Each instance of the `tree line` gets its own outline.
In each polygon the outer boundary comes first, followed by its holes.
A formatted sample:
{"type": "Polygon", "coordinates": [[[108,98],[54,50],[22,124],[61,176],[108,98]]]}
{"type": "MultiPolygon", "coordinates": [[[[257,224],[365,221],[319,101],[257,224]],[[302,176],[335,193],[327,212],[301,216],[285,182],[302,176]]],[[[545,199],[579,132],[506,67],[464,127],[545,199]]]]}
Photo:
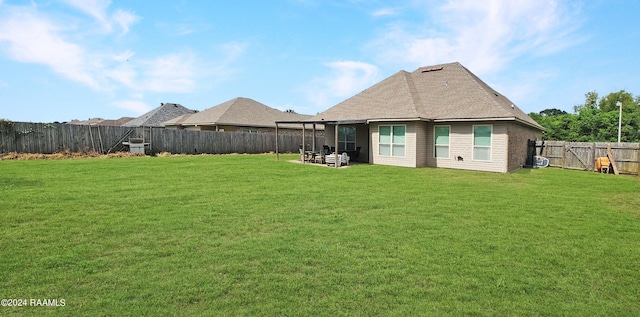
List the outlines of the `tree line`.
{"type": "Polygon", "coordinates": [[[640,142],[640,95],[634,97],[631,93],[622,90],[617,92],[613,92],[603,97],[599,97],[595,91],[586,93],[584,103],[573,107],[573,114],[562,110],[553,108],[544,110],[537,113],[533,112],[528,115],[547,130],[543,133],[543,139],[552,140],[582,142],[617,142],[620,109],[617,102],[622,103],[621,142],[640,142]]]}

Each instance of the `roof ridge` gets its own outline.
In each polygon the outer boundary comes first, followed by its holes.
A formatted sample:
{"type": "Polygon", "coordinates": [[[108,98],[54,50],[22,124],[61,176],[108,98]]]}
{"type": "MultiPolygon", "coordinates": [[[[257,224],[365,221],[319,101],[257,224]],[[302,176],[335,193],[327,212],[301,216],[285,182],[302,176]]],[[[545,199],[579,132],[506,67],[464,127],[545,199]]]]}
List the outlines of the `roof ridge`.
{"type": "Polygon", "coordinates": [[[419,117],[424,118],[424,105],[417,90],[415,83],[410,73],[406,71],[402,70],[410,95],[415,113],[419,117]]]}
{"type": "Polygon", "coordinates": [[[539,124],[525,113],[518,107],[507,97],[503,95],[494,89],[468,69],[460,64],[459,66],[468,74],[473,78],[476,84],[482,89],[493,94],[498,98],[491,101],[499,107],[508,112],[517,112],[513,113],[513,117],[533,124],[541,127],[539,124]],[[506,103],[500,102],[498,99],[502,99],[506,101],[506,103]]]}

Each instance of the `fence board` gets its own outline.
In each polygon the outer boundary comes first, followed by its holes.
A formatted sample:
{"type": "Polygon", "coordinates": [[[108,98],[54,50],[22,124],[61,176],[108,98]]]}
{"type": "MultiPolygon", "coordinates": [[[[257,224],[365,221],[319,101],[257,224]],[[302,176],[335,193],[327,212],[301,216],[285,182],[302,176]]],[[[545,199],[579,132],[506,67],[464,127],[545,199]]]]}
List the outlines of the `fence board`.
{"type": "MultiPolygon", "coordinates": [[[[599,157],[606,157],[607,147],[611,145],[612,153],[616,160],[618,169],[620,173],[629,174],[640,174],[640,143],[615,143],[593,142],[576,142],[554,141],[544,141],[543,156],[549,159],[550,166],[571,169],[586,170],[595,171],[595,160],[599,157]]],[[[537,141],[536,145],[538,149],[543,145],[542,141],[537,141]]]]}
{"type": "MultiPolygon", "coordinates": [[[[23,153],[37,153],[48,154],[65,151],[78,152],[93,150],[103,153],[127,150],[122,142],[132,138],[141,138],[150,143],[149,150],[151,154],[162,152],[193,154],[265,153],[275,151],[276,134],[257,133],[226,132],[135,127],[71,125],[56,123],[52,124],[15,122],[0,122],[0,153],[16,152],[23,153]]],[[[278,134],[280,152],[284,153],[288,152],[297,153],[300,146],[303,142],[302,135],[278,134]]],[[[324,137],[316,137],[316,143],[320,148],[324,141],[324,137]]],[[[303,143],[312,144],[312,137],[307,136],[303,143]]]]}

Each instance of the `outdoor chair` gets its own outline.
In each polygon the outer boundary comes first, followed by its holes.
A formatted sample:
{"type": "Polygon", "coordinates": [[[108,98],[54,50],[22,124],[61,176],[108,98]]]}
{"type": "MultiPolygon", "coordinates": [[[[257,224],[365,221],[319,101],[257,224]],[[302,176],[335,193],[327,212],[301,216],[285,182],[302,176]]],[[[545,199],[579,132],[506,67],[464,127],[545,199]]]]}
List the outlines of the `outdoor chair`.
{"type": "Polygon", "coordinates": [[[350,159],[347,153],[340,154],[332,153],[332,154],[325,156],[325,161],[327,165],[334,165],[335,167],[336,161],[336,156],[337,154],[338,165],[339,163],[338,167],[346,165],[350,165],[349,164],[350,159]]]}
{"type": "Polygon", "coordinates": [[[341,167],[342,165],[346,165],[348,166],[350,162],[350,158],[347,153],[342,153],[342,155],[340,157],[341,167]]]}
{"type": "Polygon", "coordinates": [[[323,164],[325,163],[325,154],[322,152],[318,153],[316,153],[313,157],[313,159],[314,163],[323,164]]]}
{"type": "Polygon", "coordinates": [[[311,155],[303,150],[304,149],[299,149],[301,157],[304,161],[306,161],[310,162],[311,160],[311,155]]]}

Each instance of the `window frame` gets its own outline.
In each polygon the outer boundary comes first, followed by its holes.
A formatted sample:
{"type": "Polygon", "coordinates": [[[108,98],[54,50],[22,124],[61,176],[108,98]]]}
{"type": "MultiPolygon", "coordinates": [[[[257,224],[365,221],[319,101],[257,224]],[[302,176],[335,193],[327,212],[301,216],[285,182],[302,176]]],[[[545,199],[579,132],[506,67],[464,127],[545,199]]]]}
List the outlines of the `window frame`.
{"type": "Polygon", "coordinates": [[[338,152],[355,151],[357,144],[356,145],[357,137],[357,130],[355,126],[339,126],[338,129],[338,144],[337,146],[338,152]],[[353,137],[354,137],[353,141],[349,140],[348,140],[347,136],[346,129],[353,129],[353,137]],[[343,130],[342,129],[346,130],[341,134],[344,135],[344,139],[342,141],[340,137],[341,133],[340,130],[343,130]],[[353,149],[349,150],[348,144],[353,144],[353,149]],[[341,150],[340,143],[344,144],[344,146],[341,150]]]}
{"type": "Polygon", "coordinates": [[[244,133],[257,134],[258,132],[258,130],[254,129],[248,129],[246,128],[241,131],[244,133]]]}
{"type": "Polygon", "coordinates": [[[493,142],[493,124],[479,124],[472,126],[472,160],[482,162],[492,162],[493,142]],[[476,145],[476,127],[490,127],[489,146],[481,145],[476,145]],[[476,158],[476,148],[489,148],[488,155],[488,159],[482,159],[476,158]]]}
{"type": "Polygon", "coordinates": [[[433,152],[433,156],[434,158],[443,159],[450,159],[451,157],[450,153],[451,145],[451,125],[435,125],[433,131],[433,141],[434,145],[433,152]],[[445,157],[441,157],[437,156],[437,150],[438,146],[439,146],[443,147],[445,145],[441,145],[437,144],[437,136],[436,129],[438,128],[448,128],[447,142],[446,146],[447,150],[447,156],[445,157]]]}
{"type": "Polygon", "coordinates": [[[406,124],[386,124],[378,126],[378,155],[384,157],[405,158],[407,150],[406,146],[407,126],[406,124]],[[393,142],[394,136],[394,127],[403,127],[404,131],[404,139],[402,144],[393,142]],[[382,143],[380,139],[381,135],[380,131],[382,127],[390,127],[390,136],[389,134],[390,142],[388,143],[382,143]],[[394,155],[394,145],[398,146],[403,145],[403,155],[394,155]],[[389,145],[389,155],[383,154],[381,152],[381,145],[389,145]]]}

